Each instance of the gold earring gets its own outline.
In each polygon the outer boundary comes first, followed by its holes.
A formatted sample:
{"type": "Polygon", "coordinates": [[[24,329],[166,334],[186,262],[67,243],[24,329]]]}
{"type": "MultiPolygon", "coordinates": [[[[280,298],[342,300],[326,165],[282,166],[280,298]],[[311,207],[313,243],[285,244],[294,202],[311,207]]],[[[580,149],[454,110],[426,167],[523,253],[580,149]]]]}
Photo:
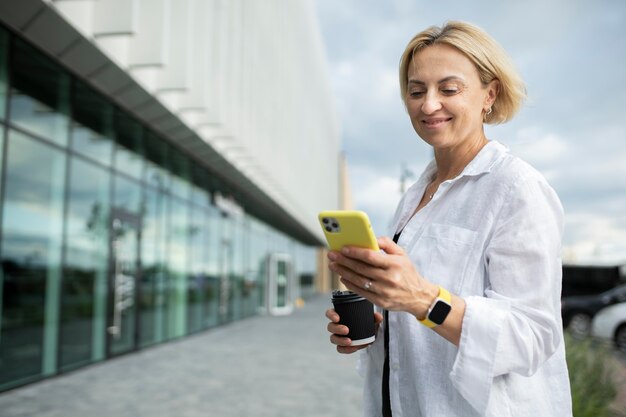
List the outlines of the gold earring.
{"type": "Polygon", "coordinates": [[[492,112],[492,107],[489,107],[489,108],[486,112],[483,118],[484,121],[486,121],[488,117],[492,112]]]}

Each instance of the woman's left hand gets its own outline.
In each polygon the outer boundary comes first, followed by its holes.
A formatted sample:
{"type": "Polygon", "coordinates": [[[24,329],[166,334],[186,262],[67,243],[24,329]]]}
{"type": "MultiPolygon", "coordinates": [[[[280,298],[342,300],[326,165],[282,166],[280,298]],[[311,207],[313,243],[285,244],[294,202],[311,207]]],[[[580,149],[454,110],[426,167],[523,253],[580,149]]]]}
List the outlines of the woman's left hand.
{"type": "Polygon", "coordinates": [[[329,268],[340,275],[342,283],[350,290],[366,298],[376,305],[385,309],[395,311],[406,311],[421,319],[425,318],[429,307],[438,294],[438,287],[423,278],[415,268],[412,262],[403,249],[386,236],[378,239],[379,248],[384,252],[355,247],[345,247],[339,252],[332,251],[327,255],[330,260],[329,268]]]}

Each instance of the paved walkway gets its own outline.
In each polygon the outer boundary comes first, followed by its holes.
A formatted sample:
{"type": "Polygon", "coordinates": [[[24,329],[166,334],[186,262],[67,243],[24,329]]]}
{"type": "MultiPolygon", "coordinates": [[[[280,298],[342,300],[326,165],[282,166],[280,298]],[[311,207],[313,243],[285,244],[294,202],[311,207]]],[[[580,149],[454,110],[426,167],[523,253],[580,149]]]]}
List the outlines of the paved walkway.
{"type": "Polygon", "coordinates": [[[352,355],[339,355],[329,343],[324,311],[330,305],[329,298],[320,296],[308,301],[304,307],[285,317],[254,317],[183,339],[157,346],[19,389],[0,394],[0,417],[30,416],[45,417],[97,417],[101,416],[192,417],[198,416],[241,417],[278,417],[359,416],[362,407],[361,379],[355,371],[356,356],[352,355]]]}

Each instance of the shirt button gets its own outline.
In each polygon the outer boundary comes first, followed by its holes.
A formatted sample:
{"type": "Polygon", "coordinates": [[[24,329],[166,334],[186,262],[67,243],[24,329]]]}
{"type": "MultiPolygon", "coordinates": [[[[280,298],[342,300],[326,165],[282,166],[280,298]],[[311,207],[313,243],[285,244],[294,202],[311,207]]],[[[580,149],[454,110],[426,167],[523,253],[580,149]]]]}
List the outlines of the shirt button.
{"type": "Polygon", "coordinates": [[[391,365],[391,369],[396,370],[400,369],[399,368],[399,363],[392,363],[391,365]]]}

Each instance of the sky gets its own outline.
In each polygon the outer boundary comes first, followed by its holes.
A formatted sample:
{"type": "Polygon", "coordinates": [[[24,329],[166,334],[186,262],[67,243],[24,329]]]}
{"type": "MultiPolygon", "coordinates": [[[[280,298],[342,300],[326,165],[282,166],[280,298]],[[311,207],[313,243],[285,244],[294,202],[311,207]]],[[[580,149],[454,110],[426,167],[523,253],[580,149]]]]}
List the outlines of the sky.
{"type": "Polygon", "coordinates": [[[405,184],[405,188],[415,181],[432,157],[432,150],[414,132],[400,98],[397,70],[400,56],[409,40],[424,28],[451,20],[463,20],[482,27],[501,44],[511,57],[526,84],[528,99],[519,114],[507,124],[485,127],[487,137],[502,143],[541,172],[559,195],[565,211],[565,225],[563,241],[563,262],[569,264],[626,264],[626,0],[531,0],[522,2],[495,0],[459,1],[387,0],[315,0],[326,53],[355,208],[368,212],[377,235],[385,235],[401,194],[400,178],[403,166],[414,175],[405,184]]]}

